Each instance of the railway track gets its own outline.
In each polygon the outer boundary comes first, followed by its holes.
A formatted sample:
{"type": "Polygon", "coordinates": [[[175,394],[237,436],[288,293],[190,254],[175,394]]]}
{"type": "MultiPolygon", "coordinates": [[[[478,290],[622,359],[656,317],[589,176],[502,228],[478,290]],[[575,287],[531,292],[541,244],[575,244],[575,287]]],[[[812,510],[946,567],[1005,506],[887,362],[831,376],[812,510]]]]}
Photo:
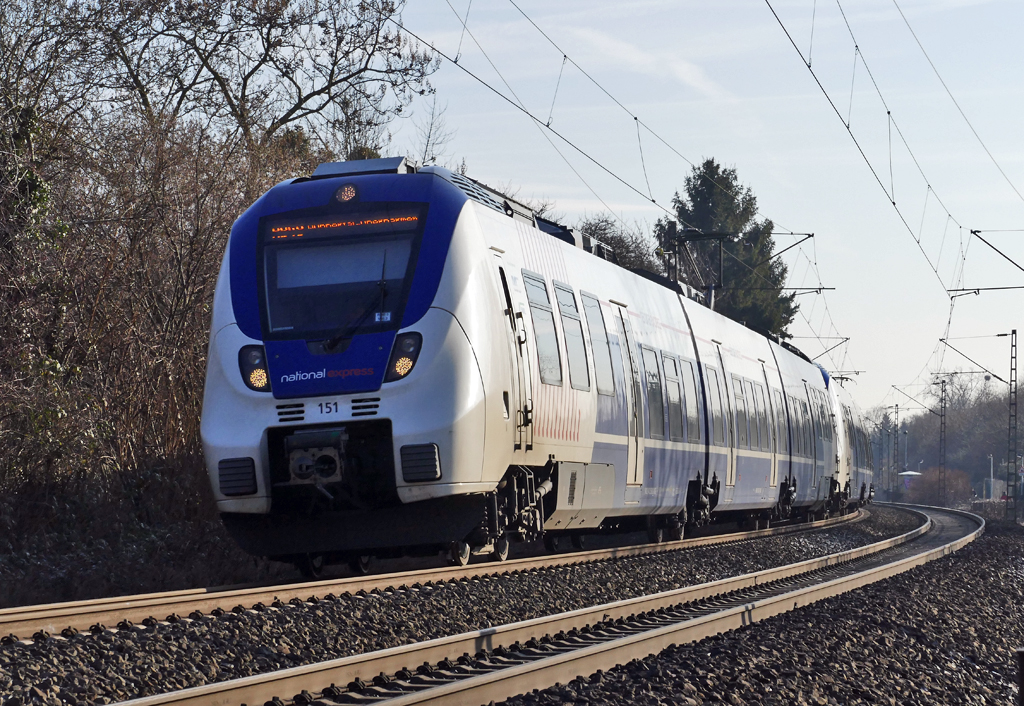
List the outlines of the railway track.
{"type": "Polygon", "coordinates": [[[660,651],[675,643],[687,642],[755,622],[900,573],[961,548],[984,532],[984,520],[970,513],[938,508],[919,508],[928,518],[923,526],[901,536],[802,563],[571,612],[360,655],[125,702],[126,706],[190,706],[196,704],[353,704],[386,703],[392,706],[415,704],[480,704],[543,688],[660,651]]]}
{"type": "Polygon", "coordinates": [[[378,590],[407,585],[442,582],[512,572],[604,561],[620,558],[684,550],[704,546],[733,543],[757,538],[812,531],[862,519],[868,511],[859,511],[849,515],[809,523],[791,524],[764,529],[665,542],[516,559],[498,563],[480,563],[458,568],[449,567],[268,586],[264,585],[187,590],[43,605],[0,609],[0,641],[8,644],[21,638],[26,640],[58,635],[69,636],[77,632],[130,627],[136,623],[147,625],[230,611],[239,612],[259,606],[308,600],[318,596],[378,590]]]}
{"type": "Polygon", "coordinates": [[[968,513],[936,508],[919,508],[928,520],[912,532],[864,547],[743,576],[400,647],[124,702],[131,706],[191,706],[195,704],[339,704],[386,703],[393,706],[424,703],[479,704],[543,688],[660,651],[671,644],[688,642],[735,628],[895,575],[959,549],[983,533],[985,520],[968,513]]]}

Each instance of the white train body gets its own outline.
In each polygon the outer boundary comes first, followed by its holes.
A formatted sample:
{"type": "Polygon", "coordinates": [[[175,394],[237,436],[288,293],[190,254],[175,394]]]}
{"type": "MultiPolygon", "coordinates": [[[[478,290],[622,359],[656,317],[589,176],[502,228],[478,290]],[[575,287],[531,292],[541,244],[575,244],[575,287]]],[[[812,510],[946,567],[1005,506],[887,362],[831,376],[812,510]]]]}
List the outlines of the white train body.
{"type": "Polygon", "coordinates": [[[834,511],[866,501],[872,475],[855,406],[821,369],[803,357],[686,297],[677,284],[632,273],[575,245],[569,232],[534,218],[529,209],[439,167],[409,172],[400,159],[322,165],[312,178],[282,183],[266,194],[235,223],[215,295],[201,434],[214,494],[226,525],[243,547],[254,554],[287,558],[312,554],[343,556],[437,549],[458,541],[486,547],[505,537],[529,539],[544,533],[577,533],[639,524],[674,531],[718,517],[763,518],[834,511]]]}

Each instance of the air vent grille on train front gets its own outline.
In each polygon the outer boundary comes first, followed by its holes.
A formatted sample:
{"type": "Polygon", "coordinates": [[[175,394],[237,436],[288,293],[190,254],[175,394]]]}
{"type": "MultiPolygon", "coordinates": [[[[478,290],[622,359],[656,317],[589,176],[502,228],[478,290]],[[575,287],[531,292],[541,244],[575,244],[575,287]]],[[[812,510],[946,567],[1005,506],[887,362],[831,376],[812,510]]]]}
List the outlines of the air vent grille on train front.
{"type": "Polygon", "coordinates": [[[495,210],[504,212],[503,204],[488,193],[478,185],[474,181],[456,173],[451,173],[449,178],[451,182],[457,186],[472,199],[495,210]]]}
{"type": "Polygon", "coordinates": [[[430,444],[405,445],[401,447],[400,452],[402,464],[403,478],[404,482],[426,482],[441,479],[441,474],[438,445],[430,444]]]}
{"type": "Polygon", "coordinates": [[[296,403],[292,404],[276,405],[279,422],[292,422],[304,420],[304,403],[296,403]]]}
{"type": "Polygon", "coordinates": [[[230,497],[256,494],[257,488],[254,460],[248,457],[223,459],[218,462],[219,482],[219,487],[221,494],[230,497]]]}
{"type": "Polygon", "coordinates": [[[378,414],[380,398],[360,398],[351,400],[352,417],[367,416],[374,416],[378,414]]]}

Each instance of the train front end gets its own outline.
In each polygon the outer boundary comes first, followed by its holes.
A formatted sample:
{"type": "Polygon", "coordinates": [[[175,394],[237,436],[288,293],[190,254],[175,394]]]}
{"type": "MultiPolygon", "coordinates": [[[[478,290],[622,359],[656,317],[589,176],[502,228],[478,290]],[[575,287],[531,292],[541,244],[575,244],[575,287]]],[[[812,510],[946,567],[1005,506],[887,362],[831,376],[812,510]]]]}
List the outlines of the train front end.
{"type": "Polygon", "coordinates": [[[236,541],[251,554],[293,561],[312,555],[343,560],[359,553],[383,554],[396,547],[439,545],[468,533],[479,520],[482,500],[470,492],[480,485],[483,427],[483,389],[469,342],[452,315],[433,304],[453,242],[465,196],[445,181],[427,174],[406,173],[401,159],[322,165],[312,177],[279,184],[254,203],[234,224],[215,295],[201,431],[206,463],[222,520],[236,541]]]}

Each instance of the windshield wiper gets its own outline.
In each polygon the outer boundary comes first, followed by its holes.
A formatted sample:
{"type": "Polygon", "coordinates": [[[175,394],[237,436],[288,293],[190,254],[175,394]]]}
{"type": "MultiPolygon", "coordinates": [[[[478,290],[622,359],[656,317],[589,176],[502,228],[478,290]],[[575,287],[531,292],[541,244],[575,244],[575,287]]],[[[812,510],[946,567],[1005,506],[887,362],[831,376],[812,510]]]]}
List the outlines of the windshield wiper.
{"type": "MultiPolygon", "coordinates": [[[[359,328],[374,309],[374,305],[377,301],[377,294],[375,293],[364,306],[358,318],[353,322],[343,327],[333,336],[323,343],[323,350],[328,353],[332,353],[341,342],[352,337],[355,331],[359,328]]],[[[379,310],[382,314],[387,290],[385,275],[386,261],[386,251],[385,249],[381,277],[376,284],[380,291],[379,310]]]]}

